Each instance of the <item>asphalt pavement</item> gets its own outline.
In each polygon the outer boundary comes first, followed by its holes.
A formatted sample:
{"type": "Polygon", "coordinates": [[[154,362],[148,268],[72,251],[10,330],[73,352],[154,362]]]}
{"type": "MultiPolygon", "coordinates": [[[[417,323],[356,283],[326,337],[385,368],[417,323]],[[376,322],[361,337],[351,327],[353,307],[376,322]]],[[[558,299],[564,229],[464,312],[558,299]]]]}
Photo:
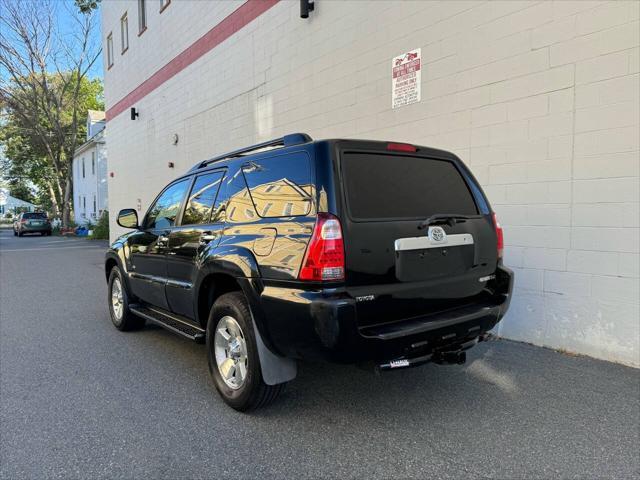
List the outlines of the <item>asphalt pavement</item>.
{"type": "Polygon", "coordinates": [[[301,364],[298,377],[274,405],[252,414],[237,413],[221,402],[209,378],[204,347],[153,326],[134,333],[117,332],[108,318],[103,260],[105,242],[55,237],[13,237],[10,231],[0,229],[0,478],[368,478],[638,478],[640,474],[640,370],[503,340],[481,344],[469,352],[466,366],[426,366],[377,375],[351,366],[301,364]]]}

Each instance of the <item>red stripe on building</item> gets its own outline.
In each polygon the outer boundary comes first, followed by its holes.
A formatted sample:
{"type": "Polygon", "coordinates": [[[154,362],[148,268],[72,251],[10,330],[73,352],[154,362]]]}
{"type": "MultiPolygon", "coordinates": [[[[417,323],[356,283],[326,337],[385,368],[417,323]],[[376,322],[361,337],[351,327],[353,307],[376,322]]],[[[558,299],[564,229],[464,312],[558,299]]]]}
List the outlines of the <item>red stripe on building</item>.
{"type": "Polygon", "coordinates": [[[129,108],[138,101],[180,72],[244,27],[276,4],[280,0],[248,0],[219,23],[156,72],[127,95],[106,111],[106,121],[110,120],[129,108]]]}

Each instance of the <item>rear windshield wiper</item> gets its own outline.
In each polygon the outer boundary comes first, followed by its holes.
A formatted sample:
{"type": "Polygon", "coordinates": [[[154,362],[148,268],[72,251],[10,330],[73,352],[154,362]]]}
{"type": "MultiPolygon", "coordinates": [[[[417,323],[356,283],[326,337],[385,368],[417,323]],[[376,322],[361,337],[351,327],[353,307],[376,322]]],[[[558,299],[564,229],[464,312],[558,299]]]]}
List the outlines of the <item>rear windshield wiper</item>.
{"type": "Polygon", "coordinates": [[[434,214],[422,222],[418,225],[418,229],[423,229],[432,224],[437,223],[446,223],[451,226],[453,226],[459,221],[464,221],[470,219],[471,217],[466,215],[454,214],[434,214]]]}

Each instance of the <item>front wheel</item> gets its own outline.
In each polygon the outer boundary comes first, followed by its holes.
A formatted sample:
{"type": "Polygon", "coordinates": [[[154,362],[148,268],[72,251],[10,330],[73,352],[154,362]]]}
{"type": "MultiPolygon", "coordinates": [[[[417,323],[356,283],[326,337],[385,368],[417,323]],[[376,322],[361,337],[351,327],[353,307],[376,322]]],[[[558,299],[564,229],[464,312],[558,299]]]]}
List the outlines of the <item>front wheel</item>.
{"type": "Polygon", "coordinates": [[[111,271],[108,284],[108,298],[110,315],[112,322],[116,328],[122,331],[128,331],[138,329],[143,327],[145,323],[144,319],[133,314],[129,308],[129,296],[119,267],[114,267],[111,271]]]}
{"type": "Polygon", "coordinates": [[[249,411],[271,403],[283,390],[285,384],[268,385],[263,381],[251,314],[245,296],[240,292],[232,292],[223,295],[216,301],[210,312],[207,327],[206,341],[209,369],[216,388],[225,402],[237,411],[249,411]]]}

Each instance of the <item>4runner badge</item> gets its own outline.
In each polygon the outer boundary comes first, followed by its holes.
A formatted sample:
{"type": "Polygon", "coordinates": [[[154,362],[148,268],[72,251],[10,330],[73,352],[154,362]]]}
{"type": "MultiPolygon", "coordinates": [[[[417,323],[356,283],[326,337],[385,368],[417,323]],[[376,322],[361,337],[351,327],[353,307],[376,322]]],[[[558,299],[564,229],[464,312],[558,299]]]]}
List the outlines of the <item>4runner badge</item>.
{"type": "Polygon", "coordinates": [[[433,226],[435,227],[429,227],[428,232],[428,237],[432,242],[437,243],[441,243],[445,241],[446,241],[446,233],[443,228],[438,226],[433,226]]]}

